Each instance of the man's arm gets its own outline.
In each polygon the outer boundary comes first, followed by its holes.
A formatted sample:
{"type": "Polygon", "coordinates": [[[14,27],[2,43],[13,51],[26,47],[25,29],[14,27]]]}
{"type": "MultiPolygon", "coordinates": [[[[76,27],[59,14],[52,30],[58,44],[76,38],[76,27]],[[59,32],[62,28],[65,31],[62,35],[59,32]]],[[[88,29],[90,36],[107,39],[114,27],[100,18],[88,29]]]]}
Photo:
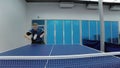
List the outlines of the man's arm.
{"type": "Polygon", "coordinates": [[[44,35],[45,34],[43,30],[40,36],[41,39],[44,35]]]}
{"type": "Polygon", "coordinates": [[[31,36],[30,38],[31,33],[29,32],[27,32],[24,36],[25,38],[31,41],[31,36]]]}
{"type": "Polygon", "coordinates": [[[45,33],[42,33],[40,36],[41,39],[43,37],[45,33]]]}

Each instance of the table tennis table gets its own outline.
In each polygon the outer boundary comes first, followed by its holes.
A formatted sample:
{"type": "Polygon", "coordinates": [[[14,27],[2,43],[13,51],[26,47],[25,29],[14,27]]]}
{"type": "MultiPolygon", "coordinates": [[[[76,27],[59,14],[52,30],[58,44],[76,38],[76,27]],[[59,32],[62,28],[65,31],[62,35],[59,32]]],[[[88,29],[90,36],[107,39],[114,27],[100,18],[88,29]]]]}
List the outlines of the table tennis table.
{"type": "MultiPolygon", "coordinates": [[[[0,68],[120,68],[120,59],[118,57],[112,56],[106,56],[102,57],[98,57],[82,58],[66,59],[61,59],[43,60],[37,59],[39,60],[0,60],[0,68]]],[[[97,53],[101,52],[94,49],[81,45],[26,45],[28,46],[24,46],[16,49],[1,53],[0,56],[52,56],[67,55],[65,56],[70,55],[74,55],[78,54],[76,55],[87,54],[97,53]]]]}

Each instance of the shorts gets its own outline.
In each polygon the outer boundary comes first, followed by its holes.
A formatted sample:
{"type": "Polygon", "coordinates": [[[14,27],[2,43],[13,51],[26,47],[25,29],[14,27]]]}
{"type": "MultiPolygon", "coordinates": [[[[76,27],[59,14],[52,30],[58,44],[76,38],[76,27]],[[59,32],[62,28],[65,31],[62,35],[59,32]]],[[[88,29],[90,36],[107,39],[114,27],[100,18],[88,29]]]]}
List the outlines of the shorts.
{"type": "Polygon", "coordinates": [[[37,41],[32,41],[32,44],[41,44],[41,45],[45,44],[44,41],[39,41],[35,42],[37,41]]]}

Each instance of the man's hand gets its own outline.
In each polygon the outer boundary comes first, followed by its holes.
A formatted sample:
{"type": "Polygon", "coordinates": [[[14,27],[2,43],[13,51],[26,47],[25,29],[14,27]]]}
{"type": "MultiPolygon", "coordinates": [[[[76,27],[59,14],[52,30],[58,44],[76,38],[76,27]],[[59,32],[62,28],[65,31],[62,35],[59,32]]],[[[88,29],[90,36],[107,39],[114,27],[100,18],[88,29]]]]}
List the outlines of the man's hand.
{"type": "Polygon", "coordinates": [[[44,32],[41,36],[40,34],[40,38],[43,38],[44,34],[44,32]]]}
{"type": "Polygon", "coordinates": [[[29,40],[31,41],[31,38],[29,36],[25,34],[24,37],[29,40]]]}

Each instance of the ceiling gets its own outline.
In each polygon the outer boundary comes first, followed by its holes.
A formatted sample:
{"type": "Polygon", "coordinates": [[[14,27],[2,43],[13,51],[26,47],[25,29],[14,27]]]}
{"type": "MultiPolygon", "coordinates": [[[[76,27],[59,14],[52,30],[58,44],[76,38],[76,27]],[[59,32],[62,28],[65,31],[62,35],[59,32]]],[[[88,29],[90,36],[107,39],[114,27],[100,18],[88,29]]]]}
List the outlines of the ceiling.
{"type": "Polygon", "coordinates": [[[25,0],[28,2],[75,2],[77,0],[25,0]]]}
{"type": "MultiPolygon", "coordinates": [[[[68,2],[81,3],[88,3],[88,1],[78,0],[25,0],[28,2],[68,2]]],[[[98,3],[96,2],[90,2],[93,3],[98,3]]]]}
{"type": "MultiPolygon", "coordinates": [[[[28,2],[68,2],[81,3],[98,3],[98,0],[25,0],[28,2]]],[[[120,0],[103,0],[104,2],[104,4],[116,5],[120,5],[120,0]]]]}

